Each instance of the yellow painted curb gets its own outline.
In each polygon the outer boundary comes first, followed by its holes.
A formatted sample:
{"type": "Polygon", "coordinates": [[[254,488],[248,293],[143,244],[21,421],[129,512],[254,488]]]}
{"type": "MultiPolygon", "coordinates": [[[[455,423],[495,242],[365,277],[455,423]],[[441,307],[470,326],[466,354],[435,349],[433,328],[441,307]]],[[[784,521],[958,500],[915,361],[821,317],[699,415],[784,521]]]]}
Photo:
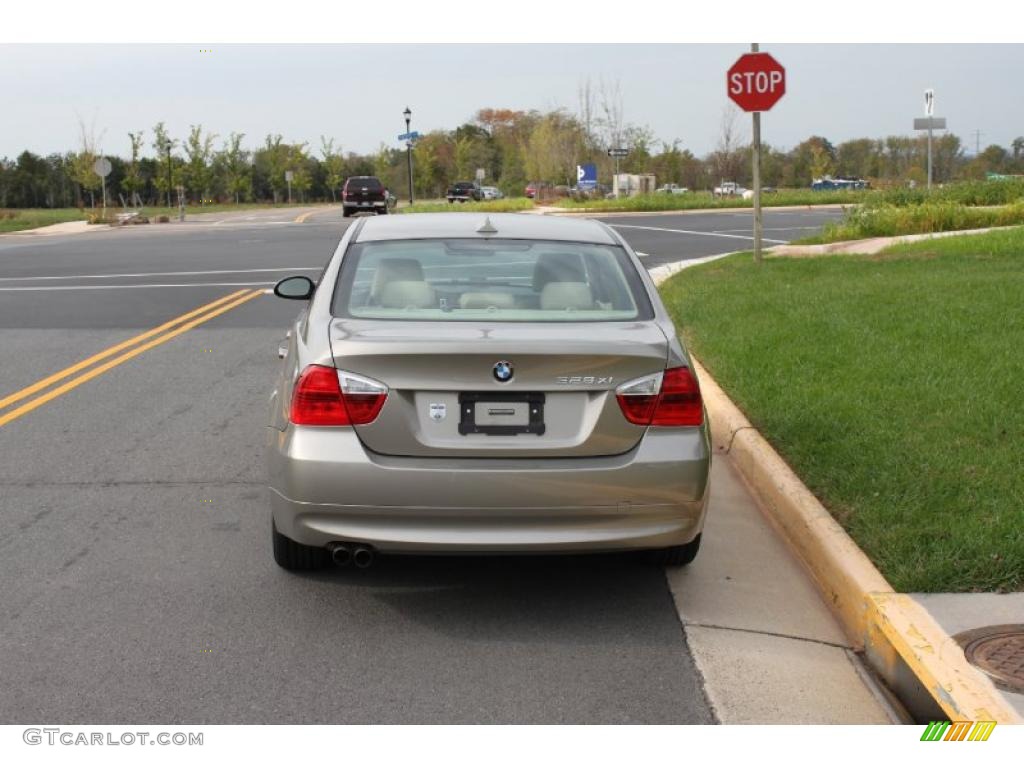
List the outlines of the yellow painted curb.
{"type": "Polygon", "coordinates": [[[901,660],[950,719],[993,720],[1003,723],[1024,722],[984,674],[969,664],[959,646],[921,605],[907,595],[895,593],[877,568],[764,438],[757,431],[696,359],[691,356],[711,423],[714,443],[727,451],[771,521],[780,529],[791,549],[803,561],[855,647],[869,650],[881,676],[892,683],[901,660]]]}
{"type": "Polygon", "coordinates": [[[988,678],[969,663],[958,643],[944,631],[927,610],[907,594],[886,593],[868,595],[869,622],[888,642],[931,696],[952,719],[1020,724],[1024,722],[1007,703],[988,678]]]}

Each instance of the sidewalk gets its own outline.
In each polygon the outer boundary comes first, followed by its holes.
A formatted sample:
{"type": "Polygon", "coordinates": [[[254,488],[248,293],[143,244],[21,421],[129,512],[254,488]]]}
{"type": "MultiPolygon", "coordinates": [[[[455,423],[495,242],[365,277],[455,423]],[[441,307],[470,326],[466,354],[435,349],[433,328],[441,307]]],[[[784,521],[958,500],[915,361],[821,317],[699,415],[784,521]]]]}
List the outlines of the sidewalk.
{"type": "Polygon", "coordinates": [[[900,715],[891,707],[851,646],[806,572],[764,517],[732,462],[717,443],[712,469],[711,499],[699,557],[689,567],[669,569],[666,575],[696,664],[705,679],[706,693],[718,719],[725,724],[880,724],[901,722],[900,715]]]}

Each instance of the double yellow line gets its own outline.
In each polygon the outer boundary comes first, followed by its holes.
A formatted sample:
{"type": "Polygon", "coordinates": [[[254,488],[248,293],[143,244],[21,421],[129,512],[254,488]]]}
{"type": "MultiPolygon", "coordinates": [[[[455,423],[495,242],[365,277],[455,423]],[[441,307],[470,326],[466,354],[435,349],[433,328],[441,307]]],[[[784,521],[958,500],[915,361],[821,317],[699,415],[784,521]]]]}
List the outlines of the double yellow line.
{"type": "Polygon", "coordinates": [[[0,411],[14,404],[25,400],[56,383],[65,381],[60,385],[0,415],[0,427],[24,415],[154,347],[164,343],[262,294],[259,290],[243,289],[197,308],[146,332],[112,346],[90,357],[38,381],[31,385],[0,399],[0,411]],[[100,366],[90,367],[105,360],[100,366]]]}

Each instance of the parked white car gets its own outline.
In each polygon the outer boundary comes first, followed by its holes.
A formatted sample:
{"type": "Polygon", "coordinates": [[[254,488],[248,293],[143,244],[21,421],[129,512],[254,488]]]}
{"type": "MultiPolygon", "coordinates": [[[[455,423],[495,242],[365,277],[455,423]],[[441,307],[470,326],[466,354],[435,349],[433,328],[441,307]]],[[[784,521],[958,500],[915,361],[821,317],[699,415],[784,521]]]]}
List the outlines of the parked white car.
{"type": "Polygon", "coordinates": [[[721,185],[714,187],[713,194],[720,197],[735,196],[742,196],[747,190],[734,182],[723,182],[721,185]]]}
{"type": "Polygon", "coordinates": [[[689,188],[678,185],[674,183],[664,184],[655,191],[659,193],[674,194],[685,194],[690,192],[689,188]]]}
{"type": "Polygon", "coordinates": [[[498,200],[504,198],[504,194],[496,187],[490,186],[486,186],[481,188],[482,195],[484,200],[498,200]]]}

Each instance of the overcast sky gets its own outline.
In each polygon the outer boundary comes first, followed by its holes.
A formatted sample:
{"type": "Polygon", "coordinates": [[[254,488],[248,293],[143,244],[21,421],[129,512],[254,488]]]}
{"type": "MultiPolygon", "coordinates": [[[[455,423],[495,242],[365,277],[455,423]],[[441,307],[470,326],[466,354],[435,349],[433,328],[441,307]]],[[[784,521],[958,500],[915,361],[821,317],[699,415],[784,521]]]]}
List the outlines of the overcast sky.
{"type": "MultiPolygon", "coordinates": [[[[232,130],[246,133],[246,146],[260,144],[267,133],[281,133],[287,141],[308,141],[315,151],[321,134],[335,138],[345,151],[370,152],[404,132],[402,110],[412,108],[414,130],[453,129],[483,107],[548,110],[559,106],[576,110],[578,84],[585,78],[621,83],[627,122],[649,126],[658,138],[702,154],[714,148],[725,104],[725,71],[746,45],[377,45],[194,45],[0,45],[0,71],[5,73],[3,108],[0,114],[0,156],[14,157],[24,149],[43,154],[77,147],[79,116],[103,135],[102,149],[109,153],[128,155],[127,132],[144,128],[148,155],[154,123],[164,120],[176,138],[198,122],[224,139],[232,130]]],[[[973,152],[979,128],[982,148],[994,142],[1007,146],[1015,136],[1024,135],[1024,102],[1019,93],[1024,65],[1024,45],[764,45],[787,68],[787,95],[764,119],[764,141],[787,149],[813,133],[834,141],[910,133],[913,117],[921,115],[924,88],[936,90],[936,111],[973,152]]]]}

